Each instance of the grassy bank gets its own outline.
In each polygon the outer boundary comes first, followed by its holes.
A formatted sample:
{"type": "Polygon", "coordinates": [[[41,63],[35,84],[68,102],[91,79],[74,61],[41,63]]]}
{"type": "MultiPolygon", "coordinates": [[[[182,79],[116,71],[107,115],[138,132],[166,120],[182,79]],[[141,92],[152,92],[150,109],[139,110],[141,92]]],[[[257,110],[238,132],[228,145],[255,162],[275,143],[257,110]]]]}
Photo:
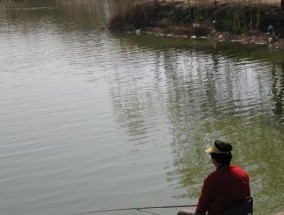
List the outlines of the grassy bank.
{"type": "Polygon", "coordinates": [[[183,1],[178,2],[174,1],[167,1],[163,2],[157,1],[151,1],[137,4],[120,12],[110,20],[109,29],[117,31],[131,31],[139,29],[149,32],[155,32],[163,34],[172,34],[185,37],[202,36],[211,37],[209,36],[217,37],[229,35],[242,36],[254,36],[266,34],[271,36],[274,41],[284,36],[284,11],[279,7],[271,5],[255,4],[238,4],[231,1],[231,3],[207,4],[194,5],[183,1]],[[273,26],[273,29],[268,29],[269,26],[273,26]]]}

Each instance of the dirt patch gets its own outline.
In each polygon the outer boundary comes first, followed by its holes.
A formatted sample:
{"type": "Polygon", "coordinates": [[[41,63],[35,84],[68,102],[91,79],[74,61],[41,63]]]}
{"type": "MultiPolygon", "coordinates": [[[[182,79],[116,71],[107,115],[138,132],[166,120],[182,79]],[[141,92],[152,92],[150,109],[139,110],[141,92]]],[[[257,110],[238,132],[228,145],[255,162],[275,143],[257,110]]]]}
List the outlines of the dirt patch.
{"type": "MultiPolygon", "coordinates": [[[[235,34],[230,32],[222,31],[216,31],[213,27],[213,29],[207,26],[203,26],[198,24],[194,24],[191,26],[174,26],[165,28],[155,27],[151,28],[151,27],[144,30],[145,33],[152,35],[164,37],[175,37],[189,39],[209,39],[214,40],[220,42],[237,42],[243,44],[267,45],[283,50],[284,48],[284,38],[281,37],[273,33],[265,32],[267,33],[257,31],[246,34],[235,34]]],[[[140,31],[136,32],[140,34],[140,31]]]]}

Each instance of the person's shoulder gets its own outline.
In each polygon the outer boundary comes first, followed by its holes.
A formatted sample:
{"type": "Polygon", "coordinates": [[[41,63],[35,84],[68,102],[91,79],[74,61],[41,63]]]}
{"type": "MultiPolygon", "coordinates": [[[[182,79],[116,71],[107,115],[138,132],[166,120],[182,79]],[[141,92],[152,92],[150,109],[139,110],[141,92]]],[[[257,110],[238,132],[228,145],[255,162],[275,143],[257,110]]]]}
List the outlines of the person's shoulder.
{"type": "Polygon", "coordinates": [[[207,181],[214,180],[214,178],[218,177],[218,174],[216,170],[212,172],[206,177],[205,181],[206,180],[207,181]]]}
{"type": "Polygon", "coordinates": [[[233,168],[240,169],[242,168],[234,164],[230,164],[230,168],[233,168]]]}
{"type": "Polygon", "coordinates": [[[245,170],[238,166],[233,164],[230,165],[231,170],[233,170],[235,172],[244,173],[244,174],[248,175],[248,174],[245,170]]]}
{"type": "Polygon", "coordinates": [[[232,164],[230,164],[230,168],[234,170],[240,170],[244,171],[242,168],[236,165],[232,164]]]}

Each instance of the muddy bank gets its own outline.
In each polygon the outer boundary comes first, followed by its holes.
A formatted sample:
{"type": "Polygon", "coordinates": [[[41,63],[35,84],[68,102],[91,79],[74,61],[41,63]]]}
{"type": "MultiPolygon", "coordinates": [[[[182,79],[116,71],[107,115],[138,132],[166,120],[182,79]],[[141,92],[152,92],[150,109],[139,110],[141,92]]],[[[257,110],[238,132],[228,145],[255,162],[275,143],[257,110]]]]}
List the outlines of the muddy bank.
{"type": "Polygon", "coordinates": [[[160,2],[158,1],[139,4],[129,8],[113,17],[108,26],[110,30],[117,31],[132,31],[138,33],[146,33],[159,36],[174,37],[193,39],[203,38],[221,41],[227,41],[243,43],[265,44],[284,49],[284,12],[279,7],[271,5],[240,5],[224,4],[205,6],[190,6],[183,1],[173,4],[170,2],[160,2]]]}

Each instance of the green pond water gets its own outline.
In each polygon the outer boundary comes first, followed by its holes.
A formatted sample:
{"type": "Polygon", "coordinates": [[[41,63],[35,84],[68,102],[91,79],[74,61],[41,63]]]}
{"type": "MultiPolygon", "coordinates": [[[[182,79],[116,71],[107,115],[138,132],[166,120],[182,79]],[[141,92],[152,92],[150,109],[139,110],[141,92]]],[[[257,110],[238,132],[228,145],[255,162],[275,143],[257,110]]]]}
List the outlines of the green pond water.
{"type": "MultiPolygon", "coordinates": [[[[250,174],[251,190],[254,199],[254,213],[258,215],[270,214],[284,210],[284,134],[284,52],[269,46],[242,45],[235,43],[220,43],[212,41],[157,37],[143,34],[127,33],[117,33],[101,30],[113,14],[132,1],[83,0],[79,1],[44,1],[0,2],[0,191],[0,213],[7,215],[66,215],[102,209],[189,204],[196,204],[204,178],[214,169],[204,151],[216,139],[226,139],[233,143],[233,162],[246,170],[250,174]]],[[[178,208],[150,210],[156,213],[165,215],[176,214],[178,208]]],[[[114,214],[144,214],[138,211],[125,211],[114,214]]]]}

